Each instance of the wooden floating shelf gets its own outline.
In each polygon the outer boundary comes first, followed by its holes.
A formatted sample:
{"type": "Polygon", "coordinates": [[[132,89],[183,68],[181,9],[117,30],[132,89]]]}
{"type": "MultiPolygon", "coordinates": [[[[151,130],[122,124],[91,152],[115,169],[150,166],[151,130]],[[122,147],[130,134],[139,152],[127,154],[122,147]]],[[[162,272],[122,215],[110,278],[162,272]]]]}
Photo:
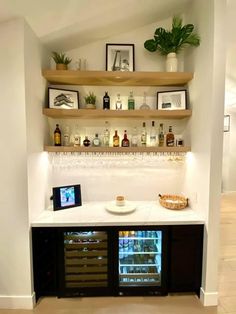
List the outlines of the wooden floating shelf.
{"type": "Polygon", "coordinates": [[[99,153],[137,153],[141,152],[152,153],[183,153],[191,151],[191,149],[189,146],[179,147],[116,147],[86,147],[82,146],[78,147],[68,146],[46,146],[45,145],[44,150],[48,152],[54,152],[58,153],[63,152],[63,153],[70,152],[78,152],[99,153]]]}
{"type": "Polygon", "coordinates": [[[171,86],[186,85],[193,77],[193,73],[187,72],[129,72],[95,71],[55,70],[43,70],[42,73],[45,79],[52,84],[76,85],[109,86],[171,86]]]}
{"type": "Polygon", "coordinates": [[[62,119],[67,118],[96,119],[119,118],[152,119],[156,118],[161,119],[181,119],[186,118],[191,116],[193,110],[114,110],[92,109],[57,109],[43,108],[43,114],[48,117],[53,118],[62,119]]]}

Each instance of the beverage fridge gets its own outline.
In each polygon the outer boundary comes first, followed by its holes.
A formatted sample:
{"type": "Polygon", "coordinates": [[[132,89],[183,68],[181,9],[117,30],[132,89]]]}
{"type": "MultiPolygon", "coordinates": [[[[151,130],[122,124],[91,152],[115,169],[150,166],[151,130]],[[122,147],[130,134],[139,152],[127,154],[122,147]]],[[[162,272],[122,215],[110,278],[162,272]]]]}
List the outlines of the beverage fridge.
{"type": "Polygon", "coordinates": [[[123,228],[119,227],[111,227],[91,229],[73,227],[63,229],[60,233],[59,260],[59,296],[108,295],[162,295],[167,294],[167,229],[164,227],[132,227],[123,228]]]}

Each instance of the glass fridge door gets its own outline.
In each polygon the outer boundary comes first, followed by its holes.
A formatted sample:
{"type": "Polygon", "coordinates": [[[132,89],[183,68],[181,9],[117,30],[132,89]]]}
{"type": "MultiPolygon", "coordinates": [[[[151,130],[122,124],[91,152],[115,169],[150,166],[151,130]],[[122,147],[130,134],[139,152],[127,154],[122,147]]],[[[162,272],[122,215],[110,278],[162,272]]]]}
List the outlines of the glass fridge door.
{"type": "Polygon", "coordinates": [[[85,231],[87,232],[80,231],[76,232],[64,232],[64,244],[65,284],[65,288],[77,288],[100,287],[108,287],[108,270],[107,247],[107,233],[102,231],[85,231]]]}
{"type": "Polygon", "coordinates": [[[119,231],[119,287],[126,287],[131,286],[135,287],[142,286],[161,286],[162,258],[162,231],[147,230],[143,231],[119,231]]]}

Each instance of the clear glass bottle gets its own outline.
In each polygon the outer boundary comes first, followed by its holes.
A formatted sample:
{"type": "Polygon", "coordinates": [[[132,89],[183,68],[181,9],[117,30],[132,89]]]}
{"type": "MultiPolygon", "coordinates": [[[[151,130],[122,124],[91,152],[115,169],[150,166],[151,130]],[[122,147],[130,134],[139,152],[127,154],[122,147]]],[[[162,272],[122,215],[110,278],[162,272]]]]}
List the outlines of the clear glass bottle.
{"type": "Polygon", "coordinates": [[[92,145],[96,147],[102,146],[101,145],[101,141],[99,137],[98,138],[98,133],[96,133],[95,136],[92,141],[92,145]]]}
{"type": "Polygon", "coordinates": [[[59,127],[59,124],[56,124],[56,128],[54,132],[54,146],[61,146],[61,131],[59,127]]]}
{"type": "Polygon", "coordinates": [[[163,147],[164,145],[164,136],[163,123],[161,123],[159,127],[158,140],[158,145],[159,147],[163,147]]]}
{"type": "Polygon", "coordinates": [[[155,125],[155,121],[152,121],[152,124],[150,132],[150,146],[156,146],[157,140],[155,125]]]}
{"type": "Polygon", "coordinates": [[[105,94],[103,98],[103,109],[106,110],[110,109],[110,98],[107,91],[106,93],[105,91],[105,94]]]}
{"type": "Polygon", "coordinates": [[[119,131],[115,130],[115,133],[113,137],[113,147],[119,147],[119,137],[118,132],[119,131]]]}
{"type": "Polygon", "coordinates": [[[146,124],[147,123],[143,122],[141,134],[141,144],[142,146],[146,146],[147,141],[147,137],[146,124]]]}
{"type": "Polygon", "coordinates": [[[116,110],[122,110],[122,102],[120,98],[120,94],[117,94],[116,106],[116,110]]]}
{"type": "Polygon", "coordinates": [[[149,110],[150,108],[148,104],[147,106],[147,103],[146,98],[147,94],[148,93],[144,92],[143,101],[143,103],[140,107],[141,110],[149,110]]]}
{"type": "Polygon", "coordinates": [[[135,100],[133,96],[133,91],[130,91],[130,94],[128,98],[128,110],[134,110],[135,108],[135,100]]]}
{"type": "Polygon", "coordinates": [[[65,129],[63,136],[63,145],[65,146],[69,146],[70,144],[70,130],[69,126],[66,126],[65,129]]]}
{"type": "Polygon", "coordinates": [[[137,127],[134,127],[132,133],[131,142],[131,146],[133,147],[137,147],[138,145],[138,132],[137,127]]]}
{"type": "Polygon", "coordinates": [[[79,128],[77,124],[75,128],[74,139],[74,147],[80,146],[80,141],[81,139],[79,135],[79,128]]]}
{"type": "Polygon", "coordinates": [[[127,136],[127,132],[125,129],[124,134],[124,138],[122,140],[121,146],[124,147],[129,147],[130,145],[130,144],[129,140],[127,136]]]}
{"type": "Polygon", "coordinates": [[[107,147],[109,146],[110,136],[109,128],[108,123],[108,121],[105,121],[105,128],[103,134],[103,145],[107,147]]]}
{"type": "Polygon", "coordinates": [[[174,135],[172,131],[172,126],[169,126],[169,131],[166,135],[166,146],[171,147],[175,146],[174,145],[174,139],[175,141],[174,136],[174,135]]]}
{"type": "Polygon", "coordinates": [[[85,139],[83,141],[83,145],[86,147],[90,146],[90,139],[89,141],[88,136],[85,136],[85,139]]]}

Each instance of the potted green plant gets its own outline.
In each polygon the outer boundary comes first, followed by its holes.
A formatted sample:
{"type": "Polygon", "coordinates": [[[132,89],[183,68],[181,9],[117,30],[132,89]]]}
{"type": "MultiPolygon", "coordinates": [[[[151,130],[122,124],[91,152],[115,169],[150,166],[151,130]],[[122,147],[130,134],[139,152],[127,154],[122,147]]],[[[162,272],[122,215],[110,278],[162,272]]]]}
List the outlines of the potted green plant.
{"type": "Polygon", "coordinates": [[[54,51],[53,53],[52,51],[52,57],[56,64],[56,69],[59,70],[67,70],[68,68],[68,64],[73,60],[69,58],[68,58],[65,53],[58,53],[54,51]]]}
{"type": "Polygon", "coordinates": [[[84,98],[85,100],[86,108],[89,109],[95,109],[96,107],[96,97],[94,93],[93,92],[89,92],[84,98]]]}
{"type": "Polygon", "coordinates": [[[172,20],[172,30],[166,30],[161,27],[157,28],[154,34],[154,39],[149,39],[144,42],[144,46],[148,51],[153,52],[157,51],[162,55],[167,55],[166,66],[166,70],[172,72],[177,71],[177,59],[176,55],[184,48],[188,46],[199,46],[200,42],[200,38],[198,34],[194,32],[194,24],[187,24],[182,27],[182,19],[178,16],[174,16],[172,20]]]}

